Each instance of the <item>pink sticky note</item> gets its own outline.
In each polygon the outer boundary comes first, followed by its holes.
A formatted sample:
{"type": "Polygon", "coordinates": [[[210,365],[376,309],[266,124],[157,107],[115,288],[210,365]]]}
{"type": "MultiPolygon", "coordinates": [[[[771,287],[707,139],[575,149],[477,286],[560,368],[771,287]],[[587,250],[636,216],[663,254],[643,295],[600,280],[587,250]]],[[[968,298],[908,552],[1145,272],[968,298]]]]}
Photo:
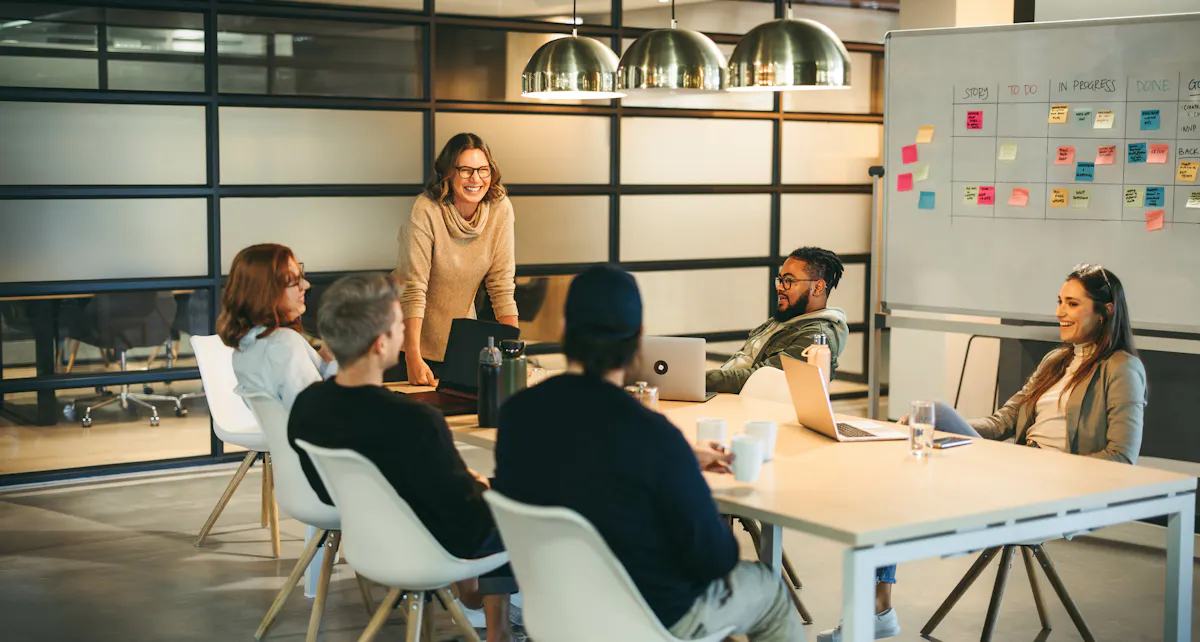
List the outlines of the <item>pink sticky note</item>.
{"type": "Polygon", "coordinates": [[[1113,164],[1116,152],[1116,145],[1110,145],[1106,146],[1099,146],[1095,162],[1096,165],[1109,165],[1113,164]]]}
{"type": "Polygon", "coordinates": [[[1069,165],[1074,164],[1075,152],[1075,148],[1072,146],[1058,146],[1055,162],[1056,165],[1069,165]]]}
{"type": "Polygon", "coordinates": [[[980,186],[978,196],[977,203],[980,205],[993,205],[995,201],[995,186],[980,186]]]}
{"type": "Polygon", "coordinates": [[[898,174],[897,191],[911,191],[913,187],[913,173],[898,174]]]}
{"type": "Polygon", "coordinates": [[[983,127],[983,111],[968,111],[966,119],[966,128],[969,130],[981,130],[983,127]]]}
{"type": "Polygon", "coordinates": [[[1022,188],[1014,188],[1011,193],[1008,205],[1020,207],[1024,207],[1027,205],[1029,197],[1029,193],[1028,189],[1022,188]]]}
{"type": "Polygon", "coordinates": [[[913,145],[902,146],[902,162],[905,164],[917,162],[918,158],[917,146],[913,145]]]}
{"type": "Polygon", "coordinates": [[[1167,158],[1169,151],[1169,144],[1151,144],[1149,147],[1149,155],[1147,161],[1149,163],[1165,164],[1167,162],[1167,158]]]}
{"type": "Polygon", "coordinates": [[[1145,213],[1146,223],[1146,231],[1154,231],[1161,230],[1163,227],[1164,210],[1153,210],[1145,213]]]}

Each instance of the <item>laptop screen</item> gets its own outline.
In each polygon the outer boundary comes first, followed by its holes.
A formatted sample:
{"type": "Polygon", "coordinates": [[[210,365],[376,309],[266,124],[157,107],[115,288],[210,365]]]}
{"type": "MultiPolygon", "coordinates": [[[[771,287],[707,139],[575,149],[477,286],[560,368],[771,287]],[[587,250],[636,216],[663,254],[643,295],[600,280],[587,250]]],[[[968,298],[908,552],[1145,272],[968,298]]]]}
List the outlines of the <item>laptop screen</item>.
{"type": "Polygon", "coordinates": [[[453,319],[440,375],[439,387],[476,395],[478,388],[478,366],[480,353],[487,344],[488,337],[494,337],[497,349],[501,340],[514,340],[520,338],[520,329],[502,324],[485,322],[469,319],[453,319]]]}

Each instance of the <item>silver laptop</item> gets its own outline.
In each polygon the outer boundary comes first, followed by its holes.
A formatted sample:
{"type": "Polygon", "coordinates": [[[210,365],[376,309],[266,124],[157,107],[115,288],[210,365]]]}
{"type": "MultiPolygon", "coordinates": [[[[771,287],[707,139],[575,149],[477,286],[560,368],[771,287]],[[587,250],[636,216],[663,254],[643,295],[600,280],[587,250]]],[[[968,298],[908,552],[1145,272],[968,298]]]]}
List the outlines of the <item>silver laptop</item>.
{"type": "Polygon", "coordinates": [[[686,338],[647,336],[642,339],[641,353],[634,365],[630,382],[643,381],[658,388],[660,400],[704,402],[716,395],[706,393],[705,386],[706,356],[706,341],[701,338],[686,338]]]}
{"type": "Polygon", "coordinates": [[[868,419],[833,414],[825,379],[818,367],[782,354],[781,358],[798,422],[803,426],[842,442],[855,441],[901,440],[908,438],[908,434],[881,422],[868,419]]]}

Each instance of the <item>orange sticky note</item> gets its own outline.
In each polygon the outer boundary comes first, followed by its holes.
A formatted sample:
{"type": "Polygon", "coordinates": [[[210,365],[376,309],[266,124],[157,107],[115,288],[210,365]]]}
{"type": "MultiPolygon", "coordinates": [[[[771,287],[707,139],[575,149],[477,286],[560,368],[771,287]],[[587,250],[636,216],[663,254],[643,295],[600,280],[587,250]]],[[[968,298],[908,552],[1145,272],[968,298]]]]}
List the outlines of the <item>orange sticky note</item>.
{"type": "Polygon", "coordinates": [[[1074,163],[1075,149],[1073,146],[1060,146],[1058,149],[1055,164],[1060,165],[1069,165],[1074,163]]]}
{"type": "Polygon", "coordinates": [[[913,175],[910,173],[906,173],[898,175],[897,187],[898,191],[911,191],[913,186],[913,175]]]}
{"type": "Polygon", "coordinates": [[[1113,164],[1116,152],[1116,145],[1099,146],[1095,162],[1096,165],[1109,165],[1113,164]]]}
{"type": "Polygon", "coordinates": [[[1161,230],[1164,225],[1164,210],[1153,210],[1145,213],[1146,225],[1146,231],[1154,231],[1161,230]]]}
{"type": "Polygon", "coordinates": [[[1069,104],[1051,104],[1049,114],[1048,123],[1055,124],[1062,124],[1067,122],[1069,108],[1069,104]]]}
{"type": "Polygon", "coordinates": [[[916,143],[920,143],[924,144],[932,142],[934,136],[935,128],[934,126],[919,126],[918,133],[916,139],[916,143]]]}
{"type": "Polygon", "coordinates": [[[1067,208],[1069,191],[1067,188],[1053,188],[1050,203],[1050,207],[1055,208],[1067,208]]]}
{"type": "Polygon", "coordinates": [[[1029,193],[1028,189],[1022,188],[1013,188],[1008,203],[1009,205],[1019,207],[1026,207],[1029,197],[1029,193]]]}
{"type": "Polygon", "coordinates": [[[1149,163],[1165,164],[1166,163],[1169,150],[1169,144],[1149,144],[1149,155],[1147,161],[1149,163]]]}
{"type": "Polygon", "coordinates": [[[1184,182],[1196,182],[1198,171],[1200,171],[1200,162],[1194,161],[1181,161],[1178,168],[1177,179],[1184,182]]]}

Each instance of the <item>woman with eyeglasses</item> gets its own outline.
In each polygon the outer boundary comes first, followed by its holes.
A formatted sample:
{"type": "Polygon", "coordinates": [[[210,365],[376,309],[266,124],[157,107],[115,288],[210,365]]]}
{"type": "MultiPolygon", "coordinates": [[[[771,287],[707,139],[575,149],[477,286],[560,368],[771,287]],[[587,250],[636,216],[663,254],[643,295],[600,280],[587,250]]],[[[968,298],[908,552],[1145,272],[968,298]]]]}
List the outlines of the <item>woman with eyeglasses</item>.
{"type": "Polygon", "coordinates": [[[246,390],[270,393],[289,411],[297,395],[310,385],[336,374],[336,363],[325,347],[319,354],[302,335],[301,317],[306,310],[305,293],[312,287],[305,277],[302,263],[297,262],[291,249],[277,244],[259,244],[242,249],[233,260],[227,283],[222,294],[222,306],[217,325],[218,334],[226,345],[234,348],[233,367],[240,387],[246,390]]]}
{"type": "Polygon", "coordinates": [[[518,313],[515,298],[514,214],[494,158],[484,141],[473,133],[459,133],[447,142],[434,163],[434,174],[400,228],[397,279],[406,284],[401,304],[405,319],[404,364],[409,382],[420,385],[433,384],[433,370],[443,359],[453,318],[474,318],[474,300],[481,284],[485,285],[498,322],[517,327],[518,313]]]}

